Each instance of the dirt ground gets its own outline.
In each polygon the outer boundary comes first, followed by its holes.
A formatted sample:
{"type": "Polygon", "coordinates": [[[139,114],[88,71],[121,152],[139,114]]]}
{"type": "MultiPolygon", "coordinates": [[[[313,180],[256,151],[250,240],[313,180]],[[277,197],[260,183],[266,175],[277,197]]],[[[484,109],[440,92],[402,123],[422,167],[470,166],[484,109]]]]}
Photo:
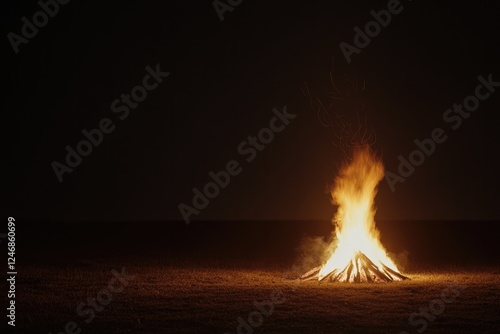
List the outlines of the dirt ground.
{"type": "Polygon", "coordinates": [[[315,281],[301,282],[289,279],[290,273],[284,268],[233,267],[229,268],[213,265],[165,265],[160,263],[138,264],[134,261],[113,261],[109,262],[76,262],[69,267],[58,264],[26,267],[18,276],[18,308],[17,331],[24,333],[421,333],[497,333],[500,329],[500,267],[466,268],[431,268],[405,272],[412,280],[400,282],[373,284],[319,283],[315,281]]]}

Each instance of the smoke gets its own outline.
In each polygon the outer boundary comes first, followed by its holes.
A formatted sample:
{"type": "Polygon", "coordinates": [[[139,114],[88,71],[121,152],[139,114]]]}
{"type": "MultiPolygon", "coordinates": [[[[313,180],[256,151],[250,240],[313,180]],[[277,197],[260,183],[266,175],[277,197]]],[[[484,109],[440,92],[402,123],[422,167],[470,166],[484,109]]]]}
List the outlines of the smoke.
{"type": "Polygon", "coordinates": [[[397,253],[388,253],[388,255],[393,261],[401,271],[405,271],[408,269],[410,253],[406,250],[401,251],[403,252],[397,253]]]}
{"type": "Polygon", "coordinates": [[[304,237],[296,249],[296,259],[290,270],[291,274],[298,275],[300,276],[310,269],[324,264],[331,255],[336,247],[337,243],[333,238],[333,236],[329,238],[316,236],[314,237],[304,237]]]}

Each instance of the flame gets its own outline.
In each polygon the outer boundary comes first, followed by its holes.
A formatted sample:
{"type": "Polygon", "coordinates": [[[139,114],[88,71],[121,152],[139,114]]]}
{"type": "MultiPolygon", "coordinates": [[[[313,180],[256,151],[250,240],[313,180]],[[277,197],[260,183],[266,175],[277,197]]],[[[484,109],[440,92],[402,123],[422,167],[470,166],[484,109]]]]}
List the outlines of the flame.
{"type": "Polygon", "coordinates": [[[384,265],[394,271],[400,273],[394,263],[388,256],[379,239],[379,233],[375,226],[374,218],[376,210],[374,204],[378,184],[384,176],[384,168],[381,160],[372,153],[369,148],[364,147],[355,150],[352,161],[341,169],[339,176],[335,179],[335,183],[331,193],[333,203],[339,207],[333,220],[336,227],[336,247],[331,256],[321,268],[318,275],[319,281],[334,271],[342,272],[343,269],[353,263],[351,274],[344,273],[340,281],[352,281],[352,276],[363,275],[359,255],[361,251],[380,271],[384,272],[384,265]]]}

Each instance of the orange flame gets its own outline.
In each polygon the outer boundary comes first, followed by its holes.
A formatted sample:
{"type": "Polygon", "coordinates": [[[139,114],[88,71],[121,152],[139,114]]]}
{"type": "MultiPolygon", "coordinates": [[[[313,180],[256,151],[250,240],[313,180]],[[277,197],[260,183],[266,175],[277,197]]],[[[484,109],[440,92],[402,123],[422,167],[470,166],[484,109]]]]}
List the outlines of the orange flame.
{"type": "MultiPolygon", "coordinates": [[[[335,180],[335,184],[331,192],[332,203],[339,206],[333,221],[336,227],[336,247],[332,254],[320,270],[318,275],[319,281],[334,271],[341,271],[354,261],[358,261],[356,254],[363,253],[380,271],[384,271],[383,265],[399,273],[396,266],[387,254],[379,239],[379,233],[375,226],[374,218],[376,210],[374,206],[374,201],[377,191],[377,186],[384,174],[384,168],[382,162],[366,147],[355,150],[352,162],[342,168],[339,175],[335,180]]],[[[351,281],[351,277],[360,274],[361,267],[354,262],[352,275],[339,279],[345,281],[351,281]]]]}

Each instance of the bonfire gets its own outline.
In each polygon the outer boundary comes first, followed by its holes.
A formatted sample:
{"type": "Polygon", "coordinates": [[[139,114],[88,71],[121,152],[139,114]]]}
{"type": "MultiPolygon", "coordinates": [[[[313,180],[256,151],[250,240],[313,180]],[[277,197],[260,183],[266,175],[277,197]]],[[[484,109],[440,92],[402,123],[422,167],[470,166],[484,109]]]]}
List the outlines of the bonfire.
{"type": "Polygon", "coordinates": [[[324,264],[312,269],[300,277],[304,280],[315,279],[321,281],[348,282],[386,282],[403,280],[408,278],[401,274],[394,262],[390,259],[380,241],[380,234],[376,228],[374,218],[376,210],[374,204],[378,183],[382,180],[384,173],[384,168],[380,159],[366,146],[355,150],[351,162],[342,167],[331,191],[332,203],[338,207],[333,222],[335,226],[335,237],[330,245],[331,254],[324,264]]]}

